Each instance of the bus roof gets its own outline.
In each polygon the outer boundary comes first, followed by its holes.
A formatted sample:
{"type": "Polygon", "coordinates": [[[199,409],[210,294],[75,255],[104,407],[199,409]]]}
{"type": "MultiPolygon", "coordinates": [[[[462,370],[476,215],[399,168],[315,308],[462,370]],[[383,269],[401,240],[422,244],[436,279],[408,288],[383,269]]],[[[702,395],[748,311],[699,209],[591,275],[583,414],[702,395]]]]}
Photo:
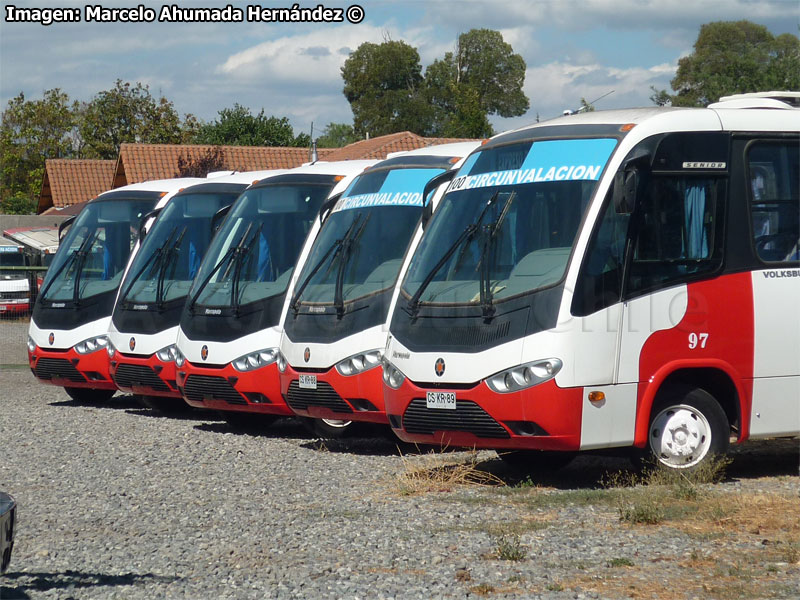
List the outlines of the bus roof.
{"type": "Polygon", "coordinates": [[[38,252],[48,254],[53,253],[57,250],[59,242],[58,237],[58,228],[51,226],[36,226],[34,227],[24,227],[8,229],[3,231],[3,235],[17,243],[32,249],[38,252]]]}

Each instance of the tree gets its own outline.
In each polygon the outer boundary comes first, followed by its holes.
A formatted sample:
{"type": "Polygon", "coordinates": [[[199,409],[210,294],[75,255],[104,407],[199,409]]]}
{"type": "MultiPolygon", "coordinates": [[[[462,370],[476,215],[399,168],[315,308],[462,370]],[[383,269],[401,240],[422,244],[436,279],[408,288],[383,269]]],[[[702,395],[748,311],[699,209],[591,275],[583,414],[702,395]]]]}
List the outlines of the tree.
{"type": "Polygon", "coordinates": [[[250,109],[237,103],[231,108],[222,109],[218,113],[219,117],[213,122],[201,125],[193,141],[202,144],[249,146],[292,146],[301,147],[310,145],[310,136],[302,133],[296,137],[287,117],[278,118],[273,116],[267,117],[262,109],[257,115],[253,115],[250,109]]]}
{"type": "Polygon", "coordinates": [[[356,142],[359,138],[355,134],[353,126],[345,123],[339,123],[331,122],[325,127],[321,136],[317,138],[317,146],[323,148],[338,148],[356,142]]]}
{"type": "MultiPolygon", "coordinates": [[[[184,139],[181,120],[172,103],[163,96],[157,99],[153,98],[147,86],[137,82],[135,85],[118,79],[112,89],[100,92],[81,109],[79,130],[82,144],[81,153],[85,157],[111,159],[116,158],[121,144],[125,142],[146,143],[181,143],[184,139]]],[[[193,117],[187,116],[186,120],[193,123],[193,117]]]]}
{"type": "Polygon", "coordinates": [[[354,117],[353,129],[357,136],[362,137],[366,135],[377,136],[404,130],[424,134],[429,118],[429,108],[419,91],[423,80],[419,54],[415,48],[402,41],[389,40],[379,44],[364,42],[348,58],[341,69],[344,86],[343,92],[351,106],[354,117]]]}
{"type": "Polygon", "coordinates": [[[196,177],[205,178],[211,172],[227,170],[224,150],[218,146],[214,146],[196,158],[179,156],[178,161],[178,172],[173,176],[178,177],[196,177]]]}
{"type": "Polygon", "coordinates": [[[74,139],[76,118],[74,106],[70,104],[68,95],[57,88],[46,90],[41,100],[27,100],[22,92],[9,101],[6,109],[2,114],[2,124],[0,128],[0,175],[2,179],[0,190],[0,208],[6,213],[34,212],[42,183],[46,158],[70,157],[74,155],[74,139]]]}
{"type": "Polygon", "coordinates": [[[759,91],[798,89],[800,85],[800,41],[795,35],[787,34],[774,37],[765,26],[743,20],[735,22],[712,22],[702,26],[691,54],[679,60],[676,75],[671,82],[671,87],[676,93],[670,96],[663,91],[654,90],[653,101],[662,105],[668,99],[673,106],[705,106],[725,95],[759,91]]]}

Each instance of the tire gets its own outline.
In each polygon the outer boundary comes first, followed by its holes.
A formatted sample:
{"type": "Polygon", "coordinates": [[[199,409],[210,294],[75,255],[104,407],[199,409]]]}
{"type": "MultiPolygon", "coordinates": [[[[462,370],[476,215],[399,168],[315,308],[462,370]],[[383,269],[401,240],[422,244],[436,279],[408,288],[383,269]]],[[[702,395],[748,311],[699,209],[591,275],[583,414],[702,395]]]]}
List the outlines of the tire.
{"type": "Polygon", "coordinates": [[[664,396],[655,403],[651,413],[646,450],[655,464],[672,469],[692,469],[715,455],[724,455],[729,448],[730,426],[725,412],[713,396],[701,388],[681,386],[665,390],[664,396]]]}
{"type": "Polygon", "coordinates": [[[513,450],[509,451],[497,450],[498,456],[509,466],[515,470],[528,473],[544,473],[556,471],[568,465],[575,458],[576,453],[572,452],[527,450],[513,450]]]}
{"type": "Polygon", "coordinates": [[[74,400],[78,402],[89,403],[102,403],[111,399],[117,391],[115,390],[107,390],[84,388],[73,388],[65,387],[65,392],[74,400]]]}
{"type": "Polygon", "coordinates": [[[176,398],[142,395],[137,395],[137,400],[142,406],[161,413],[168,414],[184,414],[195,410],[181,398],[176,398]]]}
{"type": "Polygon", "coordinates": [[[313,434],[324,439],[342,439],[351,436],[357,428],[356,423],[352,421],[329,419],[321,419],[304,417],[301,420],[304,426],[313,434]]]}
{"type": "Polygon", "coordinates": [[[223,418],[232,429],[243,432],[254,433],[261,431],[274,423],[279,418],[274,415],[229,411],[218,411],[219,416],[223,418]]]}

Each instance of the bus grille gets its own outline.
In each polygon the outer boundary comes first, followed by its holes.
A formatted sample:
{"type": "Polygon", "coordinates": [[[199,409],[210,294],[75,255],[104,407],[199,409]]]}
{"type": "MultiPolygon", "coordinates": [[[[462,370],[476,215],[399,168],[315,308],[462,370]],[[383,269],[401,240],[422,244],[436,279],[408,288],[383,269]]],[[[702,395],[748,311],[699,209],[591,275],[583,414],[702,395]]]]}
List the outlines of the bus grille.
{"type": "Polygon", "coordinates": [[[66,379],[72,382],[85,383],[86,379],[77,370],[67,359],[47,358],[40,358],[37,362],[35,368],[35,375],[39,378],[45,380],[50,380],[54,378],[61,379],[66,379]]]}
{"type": "Polygon", "coordinates": [[[290,383],[286,399],[291,408],[299,410],[307,410],[309,406],[322,407],[326,408],[338,413],[353,413],[352,409],[336,392],[331,385],[324,381],[318,381],[316,390],[300,388],[297,379],[290,383]]]}
{"type": "Polygon", "coordinates": [[[437,431],[451,431],[468,432],[480,438],[509,438],[510,434],[496,421],[478,405],[472,401],[458,400],[456,410],[438,409],[427,409],[425,398],[415,398],[408,406],[403,417],[402,426],[407,432],[430,435],[437,431]]]}
{"type": "Polygon", "coordinates": [[[138,365],[121,363],[118,367],[114,379],[115,383],[120,387],[131,388],[135,386],[147,387],[155,391],[166,392],[170,391],[168,386],[156,374],[151,367],[144,365],[138,365]]]}
{"type": "Polygon", "coordinates": [[[247,405],[246,401],[224,377],[192,374],[187,379],[184,385],[184,393],[188,399],[198,402],[208,399],[227,401],[229,404],[242,405],[247,405]]]}

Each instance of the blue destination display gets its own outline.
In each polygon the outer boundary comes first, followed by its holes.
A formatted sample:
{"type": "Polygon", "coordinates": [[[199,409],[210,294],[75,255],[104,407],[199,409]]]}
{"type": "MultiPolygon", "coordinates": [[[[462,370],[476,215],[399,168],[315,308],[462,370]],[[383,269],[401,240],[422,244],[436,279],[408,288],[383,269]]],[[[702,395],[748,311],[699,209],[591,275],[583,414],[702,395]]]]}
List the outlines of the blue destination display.
{"type": "MultiPolygon", "coordinates": [[[[607,138],[601,139],[559,140],[536,142],[532,144],[520,167],[516,169],[470,174],[478,160],[480,153],[475,153],[465,163],[460,172],[465,174],[455,177],[447,192],[478,188],[544,182],[578,180],[597,180],[616,145],[618,140],[607,138]]],[[[490,149],[485,152],[495,152],[499,149],[490,149]]]]}
{"type": "Polygon", "coordinates": [[[19,247],[15,246],[8,246],[2,245],[4,246],[0,246],[0,253],[18,253],[21,251],[19,247]]]}
{"type": "Polygon", "coordinates": [[[336,205],[333,212],[359,208],[385,206],[408,206],[423,207],[423,201],[422,194],[426,183],[441,171],[441,169],[428,169],[397,169],[390,171],[378,190],[374,192],[349,196],[349,192],[355,188],[358,180],[352,184],[343,197],[336,205]]]}

